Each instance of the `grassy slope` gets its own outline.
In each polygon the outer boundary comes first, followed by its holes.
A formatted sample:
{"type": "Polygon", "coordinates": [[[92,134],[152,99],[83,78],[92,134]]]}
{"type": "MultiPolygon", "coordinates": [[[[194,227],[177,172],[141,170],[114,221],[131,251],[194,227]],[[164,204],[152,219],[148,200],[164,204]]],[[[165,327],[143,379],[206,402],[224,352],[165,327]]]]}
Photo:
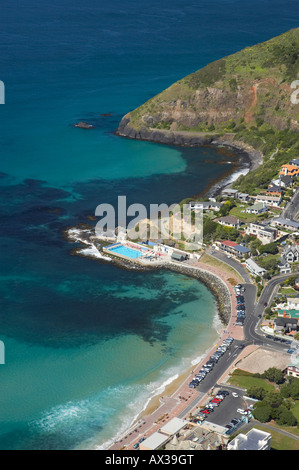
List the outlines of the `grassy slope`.
{"type": "Polygon", "coordinates": [[[130,113],[132,127],[138,128],[143,127],[198,132],[215,132],[219,135],[234,132],[234,140],[242,141],[261,151],[265,155],[263,167],[237,181],[234,186],[248,193],[257,186],[266,188],[270,179],[276,176],[279,167],[293,158],[298,158],[299,151],[298,144],[299,117],[298,112],[299,105],[291,103],[291,83],[296,80],[299,69],[299,27],[263,43],[248,48],[212,63],[179,81],[135,110],[130,113]]]}

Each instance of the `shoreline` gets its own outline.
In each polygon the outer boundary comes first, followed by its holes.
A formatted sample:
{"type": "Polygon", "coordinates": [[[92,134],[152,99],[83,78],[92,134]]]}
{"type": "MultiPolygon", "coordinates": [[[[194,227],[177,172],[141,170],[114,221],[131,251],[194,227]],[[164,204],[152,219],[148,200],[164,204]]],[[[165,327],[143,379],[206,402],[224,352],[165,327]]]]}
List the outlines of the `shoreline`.
{"type": "MultiPolygon", "coordinates": [[[[98,255],[90,249],[93,245],[88,238],[88,233],[91,228],[85,227],[85,231],[87,236],[82,239],[76,231],[75,227],[65,230],[65,235],[70,241],[82,243],[86,247],[73,250],[72,254],[96,259],[100,262],[111,262],[120,268],[132,270],[171,270],[188,276],[197,278],[199,282],[203,283],[212,293],[216,301],[217,307],[215,315],[221,322],[222,328],[220,329],[215,328],[217,334],[216,343],[220,341],[228,324],[232,318],[232,308],[231,299],[229,295],[229,289],[224,280],[220,280],[213,272],[196,270],[190,267],[182,266],[166,265],[162,267],[142,267],[137,263],[125,261],[98,255]],[[73,230],[73,237],[69,236],[69,230],[73,230]]],[[[234,166],[233,171],[221,177],[218,181],[214,181],[204,190],[203,194],[213,197],[217,195],[225,188],[231,186],[238,176],[253,170],[262,163],[262,155],[243,143],[234,143],[227,141],[217,141],[217,143],[202,144],[197,147],[208,146],[222,148],[227,148],[232,151],[237,155],[238,159],[234,166]]],[[[163,405],[163,398],[170,399],[176,395],[183,386],[192,373],[193,369],[197,368],[207,356],[209,351],[213,350],[213,344],[201,355],[198,363],[198,355],[191,363],[187,370],[181,373],[168,384],[167,383],[161,392],[149,398],[144,407],[132,421],[131,426],[121,435],[125,436],[131,428],[136,427],[139,421],[149,417],[158,411],[163,405]]],[[[111,438],[114,443],[119,442],[120,436],[111,438]]],[[[107,449],[111,449],[111,443],[107,449]]]]}
{"type": "Polygon", "coordinates": [[[236,179],[235,176],[245,174],[258,168],[263,162],[264,155],[258,150],[243,141],[234,141],[234,133],[228,133],[221,136],[216,133],[204,133],[184,131],[175,131],[143,128],[139,130],[134,129],[130,124],[130,118],[127,114],[121,121],[118,128],[115,133],[116,136],[133,140],[138,140],[160,144],[184,148],[197,147],[225,148],[232,151],[239,158],[235,165],[237,167],[227,174],[212,182],[200,195],[217,196],[225,188],[231,186],[236,179]]]}

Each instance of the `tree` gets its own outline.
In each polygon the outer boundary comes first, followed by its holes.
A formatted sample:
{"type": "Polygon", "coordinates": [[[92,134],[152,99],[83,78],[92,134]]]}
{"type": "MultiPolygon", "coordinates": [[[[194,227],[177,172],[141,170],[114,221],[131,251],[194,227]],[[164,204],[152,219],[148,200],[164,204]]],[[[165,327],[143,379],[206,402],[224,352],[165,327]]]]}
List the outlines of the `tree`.
{"type": "Polygon", "coordinates": [[[254,418],[261,422],[267,422],[271,420],[272,416],[272,410],[270,405],[263,403],[265,402],[259,402],[261,403],[257,403],[257,404],[253,410],[253,414],[254,418]]]}
{"type": "Polygon", "coordinates": [[[260,387],[251,387],[247,389],[247,392],[248,396],[259,400],[263,400],[265,398],[266,394],[266,392],[264,388],[260,387]]]}
{"type": "Polygon", "coordinates": [[[272,367],[268,369],[263,373],[263,377],[267,379],[271,382],[275,382],[277,384],[283,383],[284,381],[284,375],[282,371],[281,370],[274,367],[272,367]]]}
{"type": "Polygon", "coordinates": [[[278,252],[278,248],[276,243],[275,242],[271,242],[271,243],[266,244],[260,247],[260,250],[259,250],[261,254],[266,253],[273,254],[277,254],[278,252]]]}
{"type": "Polygon", "coordinates": [[[277,411],[276,416],[276,420],[277,424],[282,425],[292,426],[296,426],[297,424],[297,420],[291,411],[284,407],[282,407],[278,410],[277,411]]]}

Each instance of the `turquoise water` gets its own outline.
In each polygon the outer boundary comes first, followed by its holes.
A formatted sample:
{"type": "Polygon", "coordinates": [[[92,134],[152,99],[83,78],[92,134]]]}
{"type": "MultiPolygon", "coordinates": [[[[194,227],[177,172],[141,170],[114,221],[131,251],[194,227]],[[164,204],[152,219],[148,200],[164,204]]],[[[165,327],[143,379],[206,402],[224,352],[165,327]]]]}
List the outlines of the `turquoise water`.
{"type": "Polygon", "coordinates": [[[125,256],[129,258],[134,259],[138,258],[144,255],[146,250],[139,251],[125,246],[117,246],[119,247],[110,248],[109,252],[110,251],[117,254],[125,256]]]}
{"type": "Polygon", "coordinates": [[[281,1],[199,0],[187,4],[182,0],[152,0],[144,4],[131,0],[116,0],[109,4],[101,0],[55,0],[48,2],[10,0],[1,4],[0,29],[0,79],[6,84],[6,104],[0,108],[0,339],[6,343],[6,365],[0,367],[0,449],[54,449],[93,448],[97,445],[104,446],[129,424],[153,394],[184,370],[215,341],[215,300],[209,291],[196,280],[168,272],[137,272],[118,269],[114,265],[72,255],[72,249],[79,246],[66,241],[64,229],[82,223],[92,225],[96,207],[102,203],[117,204],[118,195],[126,195],[128,203],[171,204],[200,193],[211,183],[231,171],[234,157],[210,148],[184,149],[122,139],[114,134],[122,116],[179,79],[212,61],[298,26],[298,5],[294,0],[281,1]],[[94,124],[94,129],[87,131],[72,127],[80,119],[94,124]]]}

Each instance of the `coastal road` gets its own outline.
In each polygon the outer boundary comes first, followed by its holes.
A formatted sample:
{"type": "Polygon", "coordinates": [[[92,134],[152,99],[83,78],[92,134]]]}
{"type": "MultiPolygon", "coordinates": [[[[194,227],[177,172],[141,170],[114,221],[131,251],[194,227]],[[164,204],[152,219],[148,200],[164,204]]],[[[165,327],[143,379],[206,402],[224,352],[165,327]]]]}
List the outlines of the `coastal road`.
{"type": "Polygon", "coordinates": [[[210,249],[206,251],[208,255],[213,257],[227,264],[236,270],[244,280],[244,282],[249,284],[250,282],[250,277],[248,273],[241,263],[237,261],[233,258],[227,258],[229,257],[225,254],[221,252],[214,249],[210,249]]]}
{"type": "Polygon", "coordinates": [[[244,335],[247,341],[261,346],[273,348],[278,351],[282,351],[286,349],[286,345],[270,339],[260,331],[258,329],[263,317],[266,302],[269,306],[271,304],[273,297],[279,284],[290,277],[290,273],[286,275],[281,275],[271,279],[265,287],[263,291],[257,304],[256,304],[251,316],[248,317],[248,321],[244,325],[244,335]]]}

